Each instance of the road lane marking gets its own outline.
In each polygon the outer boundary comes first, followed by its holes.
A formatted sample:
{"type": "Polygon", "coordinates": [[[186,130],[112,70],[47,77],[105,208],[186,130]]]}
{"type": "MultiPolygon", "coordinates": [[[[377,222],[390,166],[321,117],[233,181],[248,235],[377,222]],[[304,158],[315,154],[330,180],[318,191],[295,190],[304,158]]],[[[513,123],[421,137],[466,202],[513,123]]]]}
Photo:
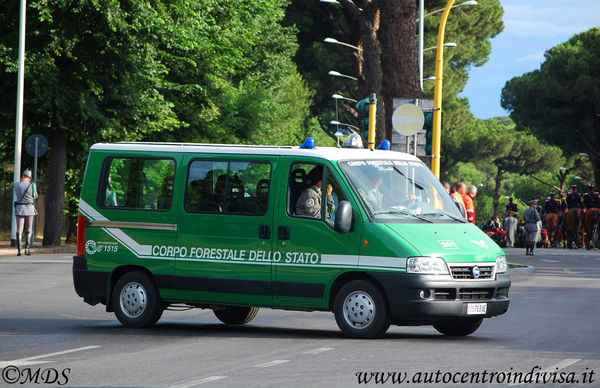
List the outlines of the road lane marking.
{"type": "Polygon", "coordinates": [[[543,259],[541,260],[547,262],[552,263],[556,263],[560,261],[558,260],[543,259]]]}
{"type": "Polygon", "coordinates": [[[301,354],[308,355],[312,355],[317,354],[328,351],[332,350],[335,348],[323,347],[321,348],[319,348],[304,352],[301,354]]]}
{"type": "Polygon", "coordinates": [[[264,363],[255,365],[252,367],[260,367],[264,368],[278,365],[286,363],[290,361],[291,360],[274,360],[264,363]]]}
{"type": "Polygon", "coordinates": [[[91,345],[93,346],[88,346],[72,349],[56,352],[35,356],[29,357],[8,361],[0,361],[0,369],[4,368],[9,365],[20,366],[35,365],[37,364],[55,362],[46,360],[38,361],[37,360],[43,359],[66,354],[99,348],[102,346],[96,345],[91,345]]]}
{"type": "Polygon", "coordinates": [[[169,387],[171,388],[188,388],[208,383],[216,381],[227,378],[227,376],[212,376],[208,377],[192,381],[184,383],[177,385],[169,387]]]}
{"type": "MultiPolygon", "coordinates": [[[[539,374],[546,373],[557,372],[557,371],[568,367],[582,360],[580,359],[566,359],[556,364],[544,369],[534,372],[539,374]]],[[[517,386],[525,384],[526,383],[514,383],[509,385],[510,386],[517,386]]]]}

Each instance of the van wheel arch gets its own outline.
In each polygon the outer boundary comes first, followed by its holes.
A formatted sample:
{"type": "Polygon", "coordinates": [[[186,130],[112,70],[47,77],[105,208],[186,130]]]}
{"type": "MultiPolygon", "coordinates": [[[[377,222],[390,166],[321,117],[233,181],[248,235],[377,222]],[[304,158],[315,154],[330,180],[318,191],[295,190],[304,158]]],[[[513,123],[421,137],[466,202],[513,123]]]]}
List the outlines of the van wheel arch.
{"type": "Polygon", "coordinates": [[[333,311],[334,303],[337,294],[342,287],[349,282],[355,280],[364,280],[369,282],[375,286],[382,294],[385,299],[388,312],[390,314],[389,307],[390,305],[388,296],[385,290],[379,282],[371,276],[364,272],[354,271],[352,272],[347,272],[340,275],[333,283],[332,287],[330,288],[329,301],[329,307],[331,311],[333,311]]]}
{"type": "Polygon", "coordinates": [[[112,305],[112,293],[115,286],[119,279],[124,275],[129,272],[136,271],[141,272],[148,276],[156,287],[156,281],[153,275],[147,268],[139,266],[129,265],[123,265],[125,266],[120,266],[114,269],[111,275],[109,284],[107,284],[106,297],[106,312],[114,312],[114,309],[112,305]]]}

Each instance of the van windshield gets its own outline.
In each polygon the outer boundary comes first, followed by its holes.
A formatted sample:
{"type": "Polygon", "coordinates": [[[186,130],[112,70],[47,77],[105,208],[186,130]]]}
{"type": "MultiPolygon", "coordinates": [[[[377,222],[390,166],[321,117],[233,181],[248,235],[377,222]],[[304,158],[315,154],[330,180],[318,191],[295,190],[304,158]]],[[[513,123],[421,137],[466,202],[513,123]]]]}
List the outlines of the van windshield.
{"type": "Polygon", "coordinates": [[[409,220],[419,222],[465,222],[464,218],[444,188],[431,172],[422,162],[416,161],[390,160],[355,160],[339,162],[340,166],[348,178],[353,188],[370,216],[380,222],[409,220]]]}

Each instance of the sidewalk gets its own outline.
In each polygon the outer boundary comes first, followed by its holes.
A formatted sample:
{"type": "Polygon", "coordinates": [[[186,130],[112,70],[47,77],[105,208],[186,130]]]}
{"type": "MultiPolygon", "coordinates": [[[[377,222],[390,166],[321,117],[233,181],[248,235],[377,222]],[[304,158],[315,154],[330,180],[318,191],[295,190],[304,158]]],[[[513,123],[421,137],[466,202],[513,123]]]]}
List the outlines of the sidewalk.
{"type": "MultiPolygon", "coordinates": [[[[36,239],[34,246],[31,250],[31,255],[40,254],[69,253],[76,254],[76,245],[64,245],[64,241],[62,246],[58,247],[42,247],[42,240],[36,239]]],[[[17,257],[17,251],[16,247],[10,247],[10,240],[5,241],[0,241],[0,258],[5,257],[17,257]]],[[[22,253],[24,256],[24,243],[22,246],[22,253]]]]}

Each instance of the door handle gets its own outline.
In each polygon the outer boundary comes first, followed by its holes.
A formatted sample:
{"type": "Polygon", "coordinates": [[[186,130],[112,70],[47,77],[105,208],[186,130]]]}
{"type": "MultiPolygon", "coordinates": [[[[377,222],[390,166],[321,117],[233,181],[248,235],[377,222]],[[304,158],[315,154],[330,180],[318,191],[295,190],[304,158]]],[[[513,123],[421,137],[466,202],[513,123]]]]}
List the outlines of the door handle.
{"type": "Polygon", "coordinates": [[[259,228],[259,238],[262,239],[270,239],[271,235],[270,228],[270,226],[266,225],[260,225],[259,228]]]}
{"type": "Polygon", "coordinates": [[[278,239],[285,240],[289,240],[290,238],[290,226],[279,226],[278,229],[278,239]]]}

